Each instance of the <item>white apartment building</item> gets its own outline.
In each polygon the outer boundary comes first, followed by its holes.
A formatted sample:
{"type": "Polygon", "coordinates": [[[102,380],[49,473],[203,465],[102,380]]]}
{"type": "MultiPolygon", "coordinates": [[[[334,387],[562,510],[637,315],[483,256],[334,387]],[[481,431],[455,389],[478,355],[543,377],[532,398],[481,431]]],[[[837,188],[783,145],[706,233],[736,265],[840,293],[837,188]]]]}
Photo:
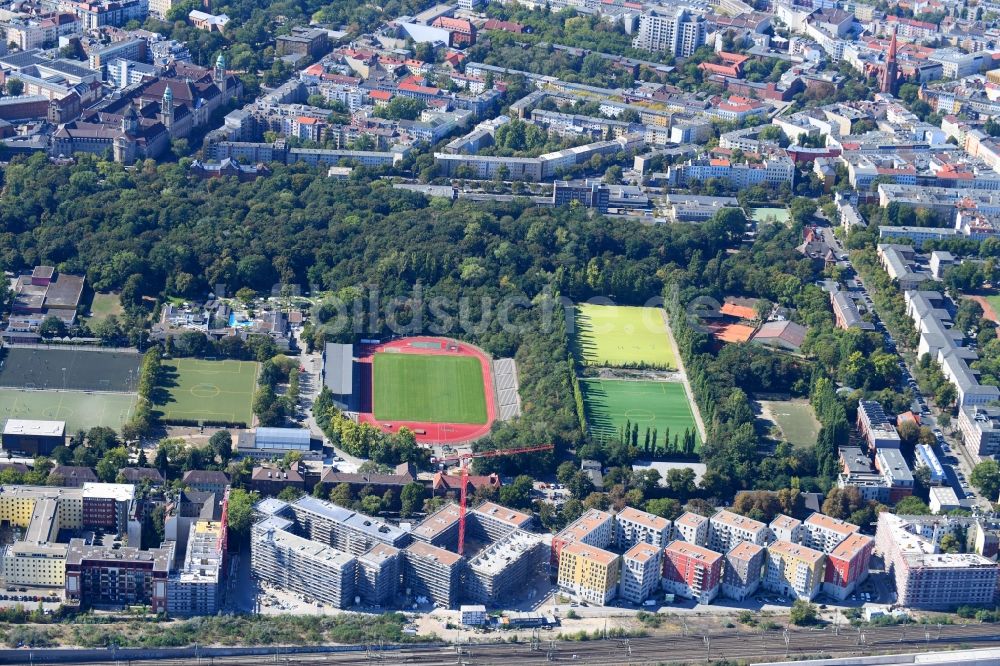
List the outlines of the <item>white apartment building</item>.
{"type": "Polygon", "coordinates": [[[803,524],[804,531],[803,544],[808,547],[827,554],[831,552],[845,539],[850,535],[859,531],[860,527],[817,512],[810,515],[803,524]]]}
{"type": "Polygon", "coordinates": [[[801,543],[804,535],[804,529],[802,521],[783,514],[777,514],[769,526],[771,541],[787,541],[793,543],[801,543]]]}
{"type": "Polygon", "coordinates": [[[639,18],[639,25],[632,47],[650,51],[666,52],[676,57],[689,57],[701,46],[705,44],[706,26],[702,17],[692,17],[685,9],[680,9],[674,14],[666,14],[654,11],[642,14],[639,18]]]}
{"type": "Polygon", "coordinates": [[[657,546],[644,542],[638,542],[627,551],[622,557],[622,568],[619,586],[619,595],[626,600],[636,604],[644,602],[654,591],[660,587],[662,575],[662,546],[657,546]]]}
{"type": "Polygon", "coordinates": [[[694,544],[700,546],[706,546],[708,542],[709,532],[709,519],[701,515],[690,512],[686,512],[679,517],[674,522],[674,530],[673,537],[674,539],[694,544]]]}
{"type": "Polygon", "coordinates": [[[616,525],[615,542],[620,548],[627,549],[639,543],[647,543],[661,549],[669,543],[671,536],[671,521],[661,517],[630,507],[626,507],[617,514],[615,520],[616,525]]]}
{"type": "Polygon", "coordinates": [[[743,516],[727,510],[721,510],[711,517],[709,521],[709,547],[717,552],[726,553],[743,541],[759,545],[767,544],[768,526],[762,522],[743,516]]]}

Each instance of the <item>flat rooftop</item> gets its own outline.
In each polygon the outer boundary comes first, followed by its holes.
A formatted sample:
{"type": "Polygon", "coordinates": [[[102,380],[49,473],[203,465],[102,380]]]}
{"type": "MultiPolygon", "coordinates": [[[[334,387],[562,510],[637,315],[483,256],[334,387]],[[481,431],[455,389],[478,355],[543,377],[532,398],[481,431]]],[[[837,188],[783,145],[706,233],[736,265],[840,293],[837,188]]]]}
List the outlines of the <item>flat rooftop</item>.
{"type": "Polygon", "coordinates": [[[416,538],[431,540],[457,524],[459,520],[459,506],[453,503],[449,503],[427,517],[413,528],[412,535],[416,538]]]}
{"type": "Polygon", "coordinates": [[[639,542],[633,546],[623,554],[623,559],[628,560],[632,560],[644,563],[659,555],[660,549],[646,542],[639,542]]]}
{"type": "Polygon", "coordinates": [[[419,556],[420,558],[433,560],[450,567],[459,564],[463,558],[457,554],[431,545],[421,541],[413,541],[404,550],[412,555],[419,556]]]}
{"type": "Polygon", "coordinates": [[[822,552],[797,544],[785,541],[776,541],[768,546],[769,553],[775,553],[781,555],[785,555],[813,564],[820,561],[825,556],[822,552]]]}
{"type": "Polygon", "coordinates": [[[665,518],[627,506],[620,511],[617,515],[617,520],[625,520],[642,525],[650,529],[661,531],[669,529],[671,522],[665,518]]]}
{"type": "Polygon", "coordinates": [[[485,502],[474,509],[475,512],[492,518],[508,524],[514,527],[522,527],[531,521],[532,517],[528,514],[508,508],[492,502],[485,502]]]}
{"type": "Polygon", "coordinates": [[[609,551],[605,550],[577,541],[566,545],[562,550],[562,555],[569,554],[575,555],[581,557],[586,560],[596,562],[604,566],[610,565],[618,559],[618,555],[609,551]]]}
{"type": "Polygon", "coordinates": [[[670,554],[676,554],[706,562],[710,564],[715,562],[723,558],[721,554],[704,547],[688,542],[677,540],[670,543],[665,550],[665,556],[669,557],[670,554]]]}
{"type": "Polygon", "coordinates": [[[524,555],[542,544],[541,537],[519,530],[514,530],[478,553],[469,563],[469,568],[473,571],[490,575],[494,575],[514,564],[524,555]]]}
{"type": "Polygon", "coordinates": [[[6,421],[3,430],[3,435],[15,435],[57,437],[64,436],[65,430],[65,421],[45,420],[37,420],[15,419],[11,418],[6,421]]]}

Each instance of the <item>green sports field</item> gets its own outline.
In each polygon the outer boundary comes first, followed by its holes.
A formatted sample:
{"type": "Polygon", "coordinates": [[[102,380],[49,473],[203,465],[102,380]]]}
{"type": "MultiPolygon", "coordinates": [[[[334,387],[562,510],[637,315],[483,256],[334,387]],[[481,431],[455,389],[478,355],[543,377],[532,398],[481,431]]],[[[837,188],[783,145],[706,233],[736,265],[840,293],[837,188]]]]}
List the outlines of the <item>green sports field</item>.
{"type": "Polygon", "coordinates": [[[388,353],[375,353],[373,373],[374,415],[378,421],[405,421],[439,423],[483,424],[487,422],[486,400],[482,368],[478,359],[468,356],[458,356],[388,353]]]}
{"type": "Polygon", "coordinates": [[[129,418],[137,400],[136,394],[114,393],[90,393],[82,391],[36,391],[0,388],[0,423],[10,418],[66,421],[66,432],[74,434],[80,430],[88,430],[93,427],[104,426],[118,430],[129,418]]]}
{"type": "Polygon", "coordinates": [[[789,401],[760,401],[761,405],[772,419],[781,431],[782,435],[789,443],[801,446],[814,446],[818,437],[820,425],[810,404],[805,400],[791,400],[789,401]]]}
{"type": "Polygon", "coordinates": [[[182,358],[164,361],[162,365],[163,379],[154,399],[162,419],[173,420],[222,421],[252,423],[252,404],[259,366],[257,362],[230,360],[217,361],[182,358]]]}
{"type": "Polygon", "coordinates": [[[589,429],[594,436],[609,438],[617,437],[619,430],[628,422],[639,425],[639,440],[641,446],[646,428],[656,428],[661,441],[668,429],[671,441],[675,434],[682,436],[686,428],[695,433],[699,449],[702,443],[687,396],[681,383],[671,382],[579,379],[589,429]]]}
{"type": "Polygon", "coordinates": [[[663,309],[657,308],[580,304],[576,306],[573,345],[578,360],[585,365],[628,367],[644,366],[666,369],[677,369],[677,363],[667,335],[663,309]]]}

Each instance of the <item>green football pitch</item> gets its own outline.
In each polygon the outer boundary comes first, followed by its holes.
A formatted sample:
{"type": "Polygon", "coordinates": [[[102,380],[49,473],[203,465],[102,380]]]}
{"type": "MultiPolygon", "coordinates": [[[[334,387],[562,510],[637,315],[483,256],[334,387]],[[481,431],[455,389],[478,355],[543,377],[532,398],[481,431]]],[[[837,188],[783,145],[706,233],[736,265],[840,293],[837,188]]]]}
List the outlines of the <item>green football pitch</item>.
{"type": "Polygon", "coordinates": [[[114,393],[92,393],[81,391],[36,391],[0,388],[0,419],[4,422],[9,418],[65,421],[67,433],[74,434],[78,431],[103,426],[118,430],[129,419],[137,401],[136,394],[114,393]]]}
{"type": "Polygon", "coordinates": [[[574,350],[578,359],[585,365],[634,367],[641,365],[664,369],[676,369],[677,363],[667,335],[664,313],[662,308],[578,304],[575,311],[574,350]]]}
{"type": "Polygon", "coordinates": [[[162,362],[162,381],[154,400],[161,417],[167,420],[185,420],[243,422],[249,426],[252,420],[252,404],[259,364],[251,361],[223,360],[217,361],[182,358],[162,362]]]}
{"type": "Polygon", "coordinates": [[[469,356],[426,355],[382,352],[375,354],[373,373],[374,415],[378,421],[405,421],[441,423],[482,424],[487,422],[486,400],[482,368],[478,359],[469,356]]]}
{"type": "Polygon", "coordinates": [[[673,382],[579,379],[588,426],[594,436],[608,438],[616,438],[619,432],[627,423],[638,424],[640,445],[646,428],[656,429],[661,443],[669,429],[670,440],[675,435],[682,437],[686,428],[694,432],[697,440],[697,448],[701,447],[701,440],[687,396],[681,383],[673,382]]]}

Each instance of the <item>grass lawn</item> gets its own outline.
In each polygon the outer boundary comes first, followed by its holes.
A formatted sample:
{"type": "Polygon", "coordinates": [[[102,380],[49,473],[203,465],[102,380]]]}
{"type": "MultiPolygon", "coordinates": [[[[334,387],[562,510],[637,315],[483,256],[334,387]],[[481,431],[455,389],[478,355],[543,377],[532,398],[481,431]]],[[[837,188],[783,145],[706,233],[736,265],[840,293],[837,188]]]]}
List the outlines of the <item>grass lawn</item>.
{"type": "Polygon", "coordinates": [[[627,306],[608,306],[588,304],[576,305],[573,346],[577,357],[585,365],[634,367],[643,364],[650,367],[676,369],[677,363],[668,340],[663,309],[627,306]]]}
{"type": "Polygon", "coordinates": [[[87,320],[93,323],[106,319],[112,315],[121,316],[124,311],[117,294],[109,293],[95,293],[87,316],[87,320]]]}
{"type": "Polygon", "coordinates": [[[987,302],[992,306],[994,313],[1000,313],[1000,294],[992,294],[984,297],[987,302]]]}
{"type": "Polygon", "coordinates": [[[594,436],[617,439],[619,429],[629,422],[639,425],[639,445],[643,444],[645,427],[656,428],[658,432],[658,441],[661,445],[668,430],[670,439],[675,435],[682,436],[685,429],[693,430],[697,439],[697,449],[702,445],[693,414],[692,409],[682,384],[677,382],[636,381],[592,379],[579,379],[589,429],[594,436]]]}
{"type": "Polygon", "coordinates": [[[156,404],[162,418],[187,420],[244,422],[249,426],[252,420],[252,404],[259,364],[251,361],[222,360],[216,361],[182,358],[163,361],[163,380],[154,398],[156,404]]]}
{"type": "Polygon", "coordinates": [[[483,424],[488,421],[482,368],[478,359],[467,356],[454,356],[392,353],[379,353],[374,356],[373,378],[374,408],[375,418],[381,421],[408,421],[442,423],[483,424]]]}
{"type": "Polygon", "coordinates": [[[137,400],[137,395],[118,393],[89,393],[81,391],[29,391],[14,389],[0,389],[0,422],[10,418],[66,421],[66,430],[69,434],[99,426],[105,426],[118,430],[129,418],[137,400]]]}
{"type": "Polygon", "coordinates": [[[762,207],[751,209],[751,217],[754,222],[761,223],[780,224],[787,225],[790,215],[788,208],[776,208],[762,207]]]}
{"type": "Polygon", "coordinates": [[[761,404],[771,416],[781,431],[783,436],[789,443],[799,446],[814,446],[820,430],[820,425],[810,404],[804,400],[793,400],[791,401],[761,401],[761,404]]]}

